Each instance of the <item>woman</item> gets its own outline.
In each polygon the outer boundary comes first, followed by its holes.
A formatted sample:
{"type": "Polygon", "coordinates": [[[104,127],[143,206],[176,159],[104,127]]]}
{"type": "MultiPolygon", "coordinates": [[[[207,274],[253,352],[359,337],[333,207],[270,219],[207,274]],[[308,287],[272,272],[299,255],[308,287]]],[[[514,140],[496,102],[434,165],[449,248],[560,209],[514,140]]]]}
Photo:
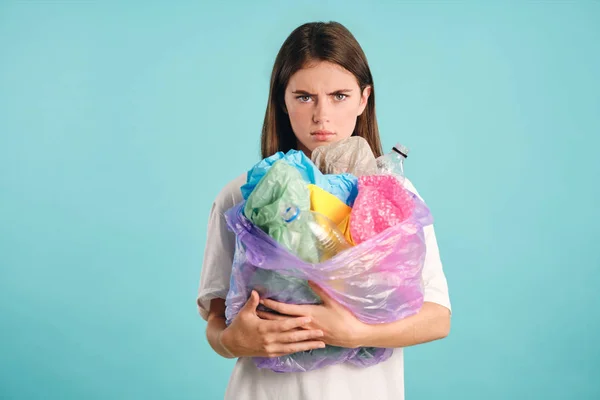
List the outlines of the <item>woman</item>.
{"type": "MultiPolygon", "coordinates": [[[[368,325],[361,322],[317,287],[311,285],[324,301],[323,305],[289,305],[260,298],[255,291],[228,328],[225,322],[225,300],[228,290],[236,238],[227,229],[223,212],[243,200],[240,190],[247,176],[243,174],[224,188],[215,200],[210,218],[198,302],[200,313],[208,321],[207,337],[212,348],[223,357],[238,358],[224,398],[237,400],[278,399],[400,399],[404,398],[403,353],[401,348],[443,338],[448,334],[450,326],[450,305],[446,280],[443,272],[433,227],[425,227],[427,252],[423,271],[424,305],[418,314],[393,323],[368,325]],[[326,344],[350,348],[363,346],[396,348],[391,358],[372,367],[362,368],[346,364],[335,365],[308,372],[281,374],[255,367],[251,356],[273,357],[322,347],[326,344]],[[282,314],[278,315],[256,311],[260,303],[282,314]]],[[[312,150],[321,145],[342,140],[352,135],[362,136],[367,140],[376,156],[382,153],[375,113],[375,95],[372,77],[365,55],[352,34],[342,24],[332,23],[307,23],[294,30],[284,43],[276,59],[271,78],[270,93],[262,132],[261,147],[263,159],[281,150],[300,149],[310,157],[312,150]]],[[[408,179],[408,188],[416,193],[408,179]]]]}

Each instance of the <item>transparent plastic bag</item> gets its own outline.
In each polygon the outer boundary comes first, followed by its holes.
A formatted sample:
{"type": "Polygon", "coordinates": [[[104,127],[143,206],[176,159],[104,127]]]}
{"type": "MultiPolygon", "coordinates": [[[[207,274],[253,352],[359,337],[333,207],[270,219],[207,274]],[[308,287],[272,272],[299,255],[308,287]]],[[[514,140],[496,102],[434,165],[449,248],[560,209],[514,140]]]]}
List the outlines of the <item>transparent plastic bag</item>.
{"type": "MultiPolygon", "coordinates": [[[[423,293],[421,273],[425,257],[425,245],[423,227],[433,222],[427,206],[415,195],[412,213],[404,221],[351,248],[320,264],[306,263],[290,252],[246,218],[242,211],[245,203],[238,204],[225,213],[228,226],[236,235],[236,248],[233,265],[230,288],[226,301],[226,318],[229,325],[249,297],[251,290],[256,289],[262,297],[290,304],[317,304],[321,301],[306,283],[310,280],[317,284],[334,299],[349,309],[361,321],[371,324],[390,322],[405,318],[418,312],[423,302],[423,293]]],[[[277,372],[294,372],[307,371],[338,363],[348,362],[361,366],[373,365],[388,359],[394,349],[366,348],[351,349],[328,346],[324,348],[275,358],[255,357],[254,362],[260,368],[267,368],[277,372]]]]}

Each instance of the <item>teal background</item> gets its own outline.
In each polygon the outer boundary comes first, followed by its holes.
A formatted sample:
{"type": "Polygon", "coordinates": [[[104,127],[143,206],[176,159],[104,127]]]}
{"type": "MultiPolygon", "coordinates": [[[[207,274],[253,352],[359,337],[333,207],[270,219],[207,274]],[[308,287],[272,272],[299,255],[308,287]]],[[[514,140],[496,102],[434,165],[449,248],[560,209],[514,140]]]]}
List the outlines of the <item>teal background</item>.
{"type": "Polygon", "coordinates": [[[453,305],[453,327],[448,339],[406,349],[406,399],[600,399],[600,312],[599,199],[600,161],[600,3],[596,1],[550,2],[317,2],[144,2],[1,2],[0,8],[0,399],[222,399],[233,363],[211,352],[195,304],[208,216],[213,199],[224,184],[252,166],[259,158],[259,135],[267,99],[269,74],[278,48],[296,25],[315,20],[338,20],[356,35],[367,55],[375,78],[379,124],[386,148],[398,140],[412,148],[406,171],[432,209],[453,305]]]}

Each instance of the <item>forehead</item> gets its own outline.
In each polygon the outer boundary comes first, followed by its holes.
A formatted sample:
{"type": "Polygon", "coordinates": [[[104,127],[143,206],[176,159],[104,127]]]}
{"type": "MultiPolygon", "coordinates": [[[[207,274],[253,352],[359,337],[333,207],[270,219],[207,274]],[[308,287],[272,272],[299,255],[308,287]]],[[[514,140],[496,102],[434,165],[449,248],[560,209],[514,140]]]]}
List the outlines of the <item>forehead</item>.
{"type": "Polygon", "coordinates": [[[294,91],[297,90],[304,90],[310,92],[327,91],[331,91],[343,89],[358,89],[358,83],[354,75],[350,72],[337,64],[323,61],[312,63],[293,74],[288,84],[288,90],[294,91]]]}

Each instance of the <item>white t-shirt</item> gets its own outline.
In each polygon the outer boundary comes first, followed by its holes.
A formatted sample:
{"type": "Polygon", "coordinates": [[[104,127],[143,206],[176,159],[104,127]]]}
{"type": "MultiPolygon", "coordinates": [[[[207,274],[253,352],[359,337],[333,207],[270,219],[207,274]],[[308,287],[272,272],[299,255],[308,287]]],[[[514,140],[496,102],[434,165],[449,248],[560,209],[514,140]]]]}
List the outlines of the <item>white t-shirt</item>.
{"type": "MultiPolygon", "coordinates": [[[[224,400],[305,400],[334,399],[355,400],[373,399],[382,400],[404,400],[404,378],[403,351],[399,347],[388,360],[370,367],[363,368],[347,364],[338,364],[307,372],[289,373],[277,373],[270,370],[257,368],[251,358],[238,358],[232,373],[224,400]]],[[[223,213],[243,200],[240,189],[246,182],[246,174],[243,174],[224,187],[213,204],[209,220],[204,258],[197,301],[200,314],[206,321],[212,298],[225,299],[229,288],[235,244],[235,235],[228,230],[223,213]]],[[[426,256],[423,269],[424,301],[436,303],[451,309],[446,278],[443,271],[433,226],[424,227],[426,243],[426,256]]],[[[409,190],[418,195],[416,190],[409,180],[405,180],[405,185],[409,190]]]]}

